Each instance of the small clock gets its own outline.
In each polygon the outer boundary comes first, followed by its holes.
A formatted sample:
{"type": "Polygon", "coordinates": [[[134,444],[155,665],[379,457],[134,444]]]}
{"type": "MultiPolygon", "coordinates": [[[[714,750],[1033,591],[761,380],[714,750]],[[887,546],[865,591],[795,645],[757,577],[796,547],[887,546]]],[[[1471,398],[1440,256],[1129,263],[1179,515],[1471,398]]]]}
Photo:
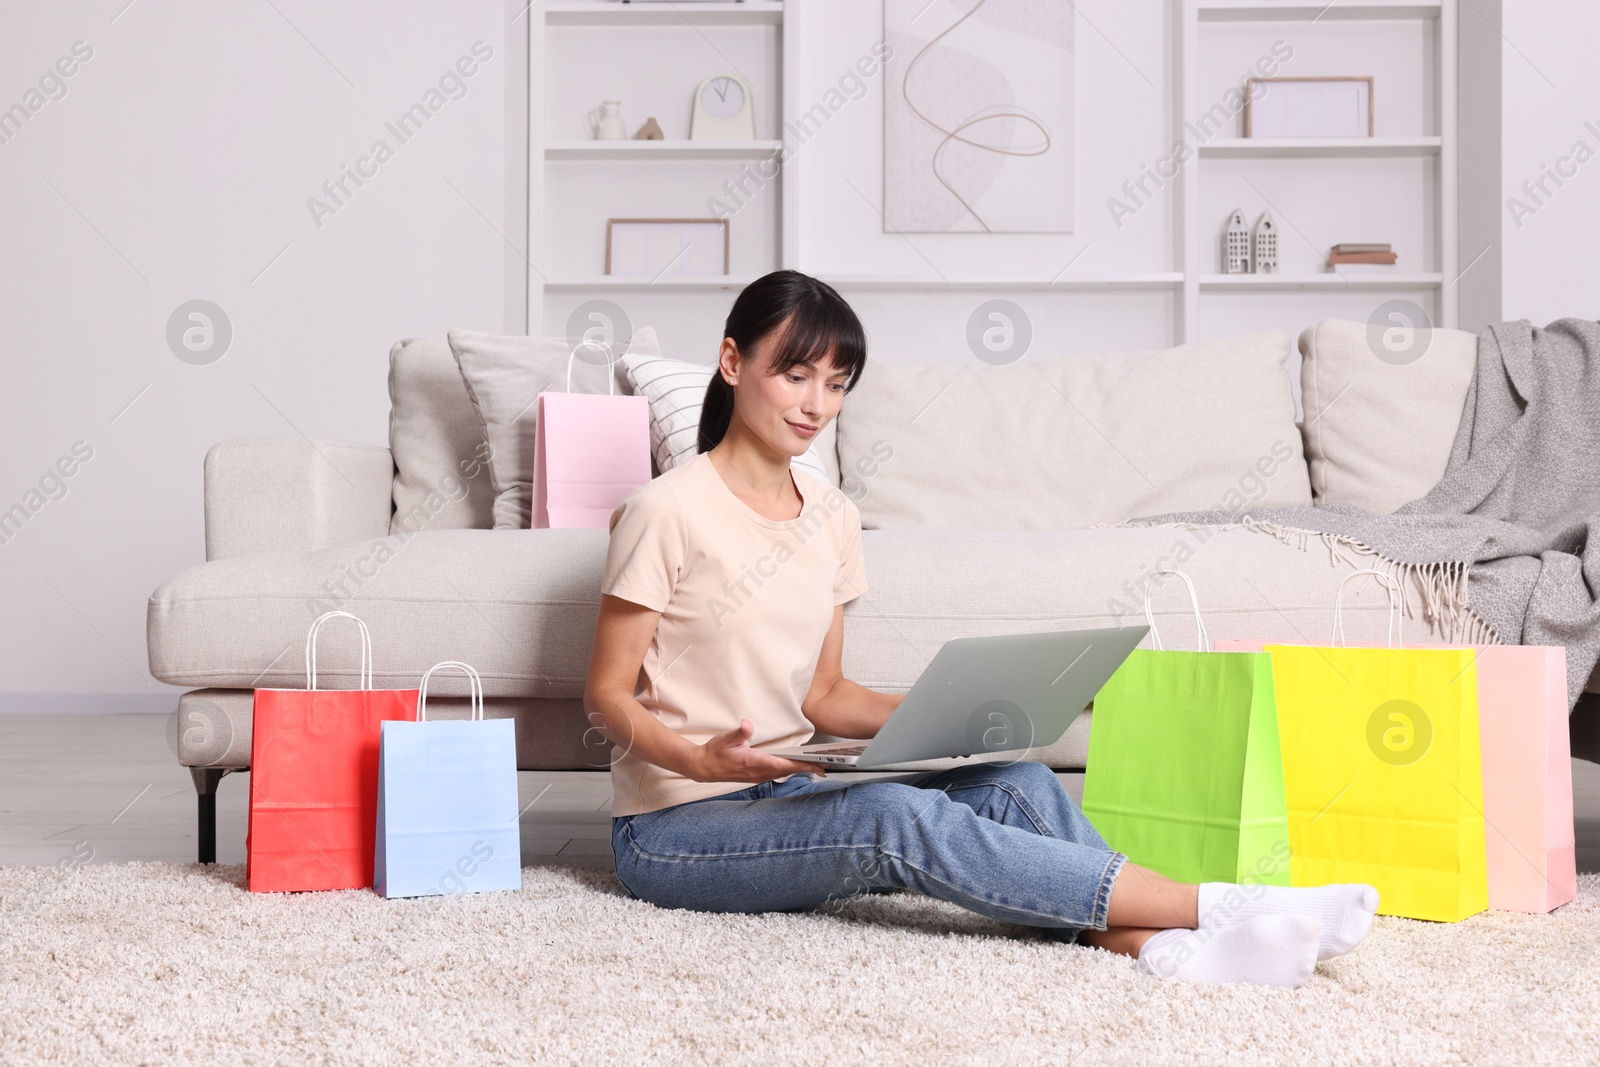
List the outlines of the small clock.
{"type": "Polygon", "coordinates": [[[696,92],[693,107],[690,136],[694,140],[735,140],[750,141],[755,139],[755,133],[751,92],[746,82],[735,74],[722,73],[711,76],[701,83],[696,92]]]}

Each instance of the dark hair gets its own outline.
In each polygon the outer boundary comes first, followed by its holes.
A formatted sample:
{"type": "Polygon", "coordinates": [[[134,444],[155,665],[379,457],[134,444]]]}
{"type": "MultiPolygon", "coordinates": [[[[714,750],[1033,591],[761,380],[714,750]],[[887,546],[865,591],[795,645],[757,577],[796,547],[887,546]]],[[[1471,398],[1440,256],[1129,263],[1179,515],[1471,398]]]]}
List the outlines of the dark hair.
{"type": "MultiPolygon", "coordinates": [[[[849,370],[844,391],[854,389],[866,362],[866,339],[862,324],[847,302],[828,284],[795,270],[778,270],[747,284],[736,299],[725,322],[724,335],[736,343],[742,360],[751,356],[758,343],[781,330],[783,336],[770,354],[770,373],[781,373],[801,364],[811,365],[831,356],[832,365],[849,370]]],[[[698,452],[707,452],[721,441],[730,425],[734,404],[734,389],[719,372],[712,375],[703,400],[698,437],[698,452]]]]}

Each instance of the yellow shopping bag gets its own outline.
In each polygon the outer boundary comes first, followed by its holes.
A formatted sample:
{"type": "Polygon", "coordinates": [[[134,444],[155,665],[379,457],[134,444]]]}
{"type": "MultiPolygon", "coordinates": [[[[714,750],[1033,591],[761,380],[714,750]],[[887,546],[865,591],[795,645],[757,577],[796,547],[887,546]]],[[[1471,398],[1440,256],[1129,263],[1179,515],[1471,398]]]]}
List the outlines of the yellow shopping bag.
{"type": "Polygon", "coordinates": [[[1381,914],[1456,922],[1488,908],[1477,683],[1473,649],[1399,649],[1270,645],[1288,813],[1292,884],[1368,883],[1379,889],[1381,914]]]}

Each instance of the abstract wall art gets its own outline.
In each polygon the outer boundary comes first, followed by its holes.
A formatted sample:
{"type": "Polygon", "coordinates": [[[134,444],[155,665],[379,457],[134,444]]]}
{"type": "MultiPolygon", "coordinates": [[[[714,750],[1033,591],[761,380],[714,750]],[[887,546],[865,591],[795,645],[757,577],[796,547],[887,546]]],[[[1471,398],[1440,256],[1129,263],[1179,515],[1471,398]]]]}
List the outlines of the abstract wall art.
{"type": "Polygon", "coordinates": [[[884,0],[885,36],[893,51],[885,65],[884,232],[929,233],[1068,233],[1074,229],[1074,4],[1069,0],[884,0]]]}

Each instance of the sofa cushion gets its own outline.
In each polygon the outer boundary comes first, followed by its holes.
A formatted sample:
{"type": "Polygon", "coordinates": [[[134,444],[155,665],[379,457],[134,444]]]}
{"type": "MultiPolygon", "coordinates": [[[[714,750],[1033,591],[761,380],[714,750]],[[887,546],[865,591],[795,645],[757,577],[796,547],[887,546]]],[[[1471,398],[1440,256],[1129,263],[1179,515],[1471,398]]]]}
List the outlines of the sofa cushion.
{"type": "MultiPolygon", "coordinates": [[[[478,416],[482,434],[490,445],[489,466],[494,489],[493,524],[496,529],[527,529],[531,524],[536,398],[544,390],[568,390],[568,369],[572,393],[628,393],[629,386],[615,355],[608,364],[580,355],[574,358],[578,342],[560,338],[504,336],[452,328],[448,335],[449,344],[478,416]]],[[[660,353],[653,327],[635,329],[623,352],[660,353]]]]}
{"type": "Polygon", "coordinates": [[[442,342],[423,339],[407,339],[397,342],[390,350],[389,390],[391,401],[389,436],[394,463],[392,534],[423,529],[488,528],[493,525],[492,509],[494,493],[487,461],[489,451],[482,425],[450,348],[442,342]]]}
{"type": "Polygon", "coordinates": [[[1477,337],[1465,331],[1434,328],[1424,334],[1401,324],[1382,329],[1354,321],[1326,320],[1304,330],[1299,338],[1305,445],[1313,494],[1318,505],[1341,502],[1375,514],[1387,514],[1429,492],[1442,477],[1463,411],[1466,393],[1476,369],[1477,337]]]}
{"type": "Polygon", "coordinates": [[[1311,498],[1289,379],[1282,365],[1288,354],[1288,335],[1273,331],[1157,351],[1034,360],[1003,366],[975,363],[890,365],[871,360],[838,418],[840,471],[868,529],[944,526],[997,530],[1082,529],[1135,517],[1184,510],[1309,506],[1311,498]]]}
{"type": "MultiPolygon", "coordinates": [[[[634,392],[647,397],[649,403],[651,448],[657,472],[662,473],[698,455],[698,431],[705,392],[716,369],[716,364],[697,364],[651,355],[627,355],[622,358],[623,369],[634,392]]],[[[803,454],[793,458],[792,463],[831,485],[840,485],[836,447],[837,418],[827,424],[803,454]]]]}
{"type": "MultiPolygon", "coordinates": [[[[361,616],[371,627],[376,685],[382,688],[413,687],[431,664],[454,657],[479,669],[488,697],[582,697],[609,537],[598,529],[423,531],[300,554],[263,555],[211,561],[181,572],[151,595],[147,625],[151,673],[171,685],[235,688],[304,686],[303,646],[310,623],[325,610],[341,608],[361,616]]],[[[1351,567],[1333,564],[1319,541],[1304,549],[1243,528],[1187,530],[1155,527],[1068,531],[882,530],[862,534],[871,590],[846,606],[845,675],[873,689],[906,691],[944,640],[957,636],[1142,623],[1141,582],[1158,568],[1179,565],[1194,579],[1212,637],[1327,641],[1335,588],[1351,567]]],[[[1345,597],[1350,641],[1383,641],[1387,604],[1380,592],[1363,582],[1345,597]]],[[[1193,630],[1186,596],[1176,579],[1166,578],[1155,603],[1167,648],[1187,647],[1193,630]]],[[[322,643],[318,667],[335,689],[355,684],[357,643],[331,634],[322,643]]],[[[1406,645],[1436,641],[1423,624],[1408,619],[1406,645]]]]}

